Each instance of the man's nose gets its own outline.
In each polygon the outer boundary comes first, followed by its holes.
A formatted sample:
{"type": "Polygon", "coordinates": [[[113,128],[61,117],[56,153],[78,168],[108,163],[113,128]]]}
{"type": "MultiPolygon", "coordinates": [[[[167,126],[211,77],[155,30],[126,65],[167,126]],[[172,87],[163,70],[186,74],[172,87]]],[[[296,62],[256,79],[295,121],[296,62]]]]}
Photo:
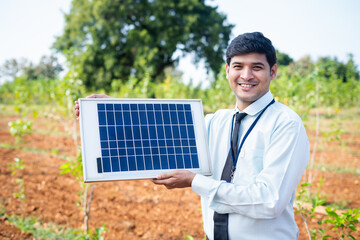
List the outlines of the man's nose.
{"type": "Polygon", "coordinates": [[[253,78],[253,76],[251,68],[246,67],[244,68],[243,69],[241,73],[240,76],[241,79],[247,81],[253,78]]]}

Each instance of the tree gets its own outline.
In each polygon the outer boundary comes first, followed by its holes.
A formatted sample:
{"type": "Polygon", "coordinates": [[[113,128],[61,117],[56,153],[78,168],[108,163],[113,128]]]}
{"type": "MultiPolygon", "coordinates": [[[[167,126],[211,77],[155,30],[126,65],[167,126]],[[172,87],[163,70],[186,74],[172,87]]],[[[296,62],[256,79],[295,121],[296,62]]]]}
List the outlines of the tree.
{"type": "Polygon", "coordinates": [[[141,79],[145,73],[150,74],[152,81],[160,81],[166,67],[173,67],[178,60],[174,53],[179,49],[183,54],[194,52],[196,56],[196,60],[205,59],[207,69],[217,74],[223,62],[223,54],[228,42],[233,25],[226,23],[226,17],[217,11],[216,7],[207,6],[204,0],[176,0],[172,1],[159,0],[73,0],[70,14],[65,14],[66,25],[63,34],[57,38],[54,47],[65,55],[72,69],[77,72],[88,88],[110,88],[112,79],[119,79],[123,82],[127,81],[130,75],[141,79]]]}
{"type": "Polygon", "coordinates": [[[280,52],[281,51],[276,50],[277,60],[277,64],[280,65],[286,66],[290,64],[291,63],[293,63],[293,60],[288,54],[280,52]]]}
{"type": "Polygon", "coordinates": [[[23,76],[29,80],[34,80],[40,78],[46,78],[53,79],[57,77],[59,73],[63,70],[62,66],[59,63],[56,57],[52,55],[50,56],[45,56],[45,55],[40,58],[39,64],[36,65],[29,61],[25,59],[15,60],[17,59],[12,59],[6,60],[0,68],[1,77],[9,77],[13,81],[16,77],[23,76]]]}

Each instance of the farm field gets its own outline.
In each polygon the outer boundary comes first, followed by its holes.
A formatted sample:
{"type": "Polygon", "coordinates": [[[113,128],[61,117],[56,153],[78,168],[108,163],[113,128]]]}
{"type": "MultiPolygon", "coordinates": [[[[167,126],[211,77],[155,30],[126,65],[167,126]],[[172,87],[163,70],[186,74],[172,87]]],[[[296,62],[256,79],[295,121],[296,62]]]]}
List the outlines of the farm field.
{"type": "MultiPolygon", "coordinates": [[[[12,113],[8,110],[0,112],[0,192],[0,239],[33,239],[32,235],[16,228],[9,221],[8,216],[36,217],[45,227],[49,227],[53,223],[68,228],[82,229],[85,215],[80,204],[83,196],[78,193],[82,191],[81,185],[74,175],[68,174],[61,174],[60,166],[67,162],[67,159],[76,159],[77,152],[71,132],[54,119],[40,116],[33,120],[32,133],[24,137],[20,143],[16,143],[15,138],[10,135],[9,131],[8,122],[17,120],[22,116],[12,113]],[[21,159],[24,165],[24,169],[19,170],[13,175],[9,166],[13,163],[15,158],[21,159]],[[24,200],[13,194],[20,191],[16,178],[23,178],[24,200]]],[[[88,189],[89,195],[92,188],[94,189],[88,224],[90,229],[94,230],[104,225],[107,230],[101,235],[106,239],[201,239],[205,237],[202,227],[200,197],[188,189],[167,190],[163,187],[154,185],[150,180],[138,180],[136,181],[122,181],[91,184],[88,189]]],[[[303,178],[303,182],[307,182],[309,175],[314,180],[310,190],[313,195],[326,200],[325,204],[342,209],[353,208],[360,208],[360,109],[351,109],[352,112],[340,113],[342,132],[334,134],[332,129],[334,118],[321,118],[321,133],[317,142],[317,147],[315,155],[313,169],[309,168],[303,178]]],[[[313,113],[305,123],[310,141],[313,147],[316,140],[314,117],[313,113]]],[[[321,206],[315,212],[316,218],[308,220],[309,227],[312,229],[320,227],[317,222],[325,217],[325,207],[321,206]]],[[[300,239],[309,239],[300,213],[296,213],[296,219],[300,232],[300,239]]],[[[331,235],[333,239],[338,239],[335,230],[327,229],[327,233],[331,235]]],[[[355,232],[353,236],[360,240],[360,232],[355,232]]],[[[355,226],[360,230],[360,223],[355,226]]],[[[306,206],[311,204],[301,203],[306,206]]]]}

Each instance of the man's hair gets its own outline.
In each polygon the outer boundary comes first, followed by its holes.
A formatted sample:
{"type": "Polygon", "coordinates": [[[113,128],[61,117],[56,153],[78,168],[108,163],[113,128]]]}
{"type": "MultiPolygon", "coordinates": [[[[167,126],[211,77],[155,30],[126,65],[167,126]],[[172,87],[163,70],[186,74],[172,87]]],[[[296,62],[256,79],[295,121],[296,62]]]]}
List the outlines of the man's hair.
{"type": "Polygon", "coordinates": [[[277,61],[275,48],[273,46],[271,41],[267,38],[260,32],[254,32],[252,33],[245,33],[240,35],[233,39],[227,49],[226,54],[226,62],[229,66],[231,59],[233,56],[256,52],[255,53],[265,54],[268,62],[271,68],[277,61]]]}

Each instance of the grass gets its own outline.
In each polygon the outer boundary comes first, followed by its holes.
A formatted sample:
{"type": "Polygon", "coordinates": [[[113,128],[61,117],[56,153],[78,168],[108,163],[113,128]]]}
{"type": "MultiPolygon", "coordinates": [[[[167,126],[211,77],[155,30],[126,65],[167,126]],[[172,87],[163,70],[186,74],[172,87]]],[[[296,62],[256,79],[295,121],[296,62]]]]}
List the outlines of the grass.
{"type": "Polygon", "coordinates": [[[57,158],[64,160],[69,160],[70,158],[69,156],[65,155],[57,155],[58,151],[57,149],[48,150],[44,150],[31,148],[24,147],[17,145],[13,145],[5,143],[0,143],[0,147],[3,148],[8,149],[19,150],[27,152],[42,154],[49,154],[57,158]]]}

